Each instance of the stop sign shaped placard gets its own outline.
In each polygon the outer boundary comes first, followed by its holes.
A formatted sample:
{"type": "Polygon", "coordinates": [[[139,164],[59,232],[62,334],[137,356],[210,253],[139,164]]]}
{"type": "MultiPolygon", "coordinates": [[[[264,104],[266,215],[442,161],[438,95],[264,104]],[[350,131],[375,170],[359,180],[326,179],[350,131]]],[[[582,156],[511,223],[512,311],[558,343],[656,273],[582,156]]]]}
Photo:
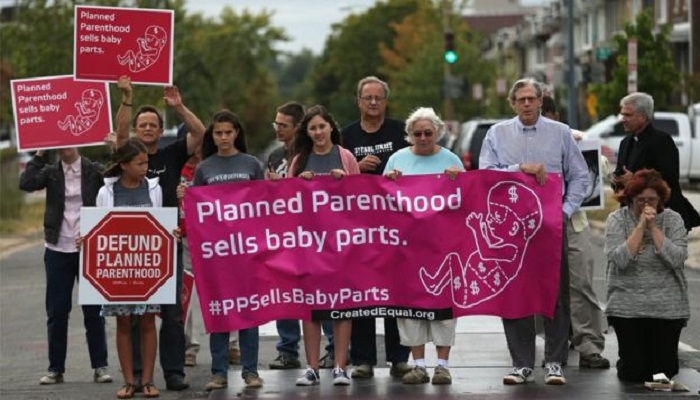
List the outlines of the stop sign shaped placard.
{"type": "Polygon", "coordinates": [[[144,211],[110,211],[84,236],[82,260],[82,275],[108,302],[146,302],[170,279],[174,277],[174,253],[175,239],[150,212],[144,211]]]}

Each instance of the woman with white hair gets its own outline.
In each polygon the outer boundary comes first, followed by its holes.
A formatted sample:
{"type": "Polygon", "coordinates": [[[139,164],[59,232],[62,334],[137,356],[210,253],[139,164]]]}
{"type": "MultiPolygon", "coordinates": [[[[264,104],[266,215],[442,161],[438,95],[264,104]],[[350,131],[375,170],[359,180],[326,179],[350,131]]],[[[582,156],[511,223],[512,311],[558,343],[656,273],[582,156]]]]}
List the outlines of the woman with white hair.
{"type": "MultiPolygon", "coordinates": [[[[456,155],[436,143],[445,132],[445,125],[432,108],[418,108],[406,120],[406,140],[412,145],[394,153],[387,162],[384,173],[387,178],[394,180],[403,175],[416,175],[446,173],[451,179],[455,179],[458,173],[464,170],[462,162],[456,155]]],[[[399,318],[397,321],[401,344],[410,347],[415,365],[413,369],[404,375],[402,379],[404,384],[422,384],[430,381],[425,362],[425,344],[431,341],[436,345],[438,360],[432,380],[432,384],[451,384],[452,380],[450,375],[448,362],[450,350],[454,344],[456,324],[456,319],[434,321],[399,318]]]]}

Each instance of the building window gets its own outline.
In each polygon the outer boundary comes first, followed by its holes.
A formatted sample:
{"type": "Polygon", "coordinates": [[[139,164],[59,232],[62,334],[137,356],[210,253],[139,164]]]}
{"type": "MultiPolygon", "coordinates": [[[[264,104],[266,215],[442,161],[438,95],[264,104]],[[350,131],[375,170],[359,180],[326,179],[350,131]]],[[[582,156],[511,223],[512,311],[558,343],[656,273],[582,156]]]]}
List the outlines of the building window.
{"type": "Polygon", "coordinates": [[[590,47],[592,43],[592,16],[589,14],[584,14],[581,19],[580,23],[581,25],[581,29],[582,47],[585,49],[590,47]]]}
{"type": "Polygon", "coordinates": [[[656,0],[655,7],[655,11],[657,23],[662,24],[666,23],[668,20],[668,0],[656,0]]]}
{"type": "Polygon", "coordinates": [[[619,5],[617,0],[612,0],[605,3],[606,12],[606,16],[607,37],[612,37],[614,33],[620,30],[619,11],[618,13],[619,5]]]}

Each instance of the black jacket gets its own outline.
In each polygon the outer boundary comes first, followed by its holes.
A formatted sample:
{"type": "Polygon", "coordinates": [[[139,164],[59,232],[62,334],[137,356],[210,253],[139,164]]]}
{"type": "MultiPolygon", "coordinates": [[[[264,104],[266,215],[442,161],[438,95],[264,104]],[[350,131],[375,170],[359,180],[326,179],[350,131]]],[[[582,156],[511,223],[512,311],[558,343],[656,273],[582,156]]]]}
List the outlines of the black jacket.
{"type": "Polygon", "coordinates": [[[689,201],[683,196],[679,182],[679,152],[671,136],[665,132],[656,130],[650,122],[638,136],[640,149],[638,157],[630,162],[630,156],[635,140],[633,135],[628,135],[620,144],[617,162],[617,171],[621,171],[623,166],[633,172],[643,169],[654,169],[660,173],[671,189],[671,195],[669,200],[666,204],[667,207],[679,213],[683,219],[686,229],[690,229],[700,225],[700,216],[689,201]]]}
{"type": "MultiPolygon", "coordinates": [[[[45,164],[44,159],[40,157],[34,157],[27,164],[26,169],[20,177],[20,190],[31,192],[46,188],[46,208],[44,218],[44,231],[45,241],[50,244],[57,244],[65,210],[65,179],[61,161],[51,164],[45,164]]],[[[94,162],[81,155],[81,191],[83,206],[95,206],[98,192],[103,183],[103,167],[100,163],[94,162]]]]}

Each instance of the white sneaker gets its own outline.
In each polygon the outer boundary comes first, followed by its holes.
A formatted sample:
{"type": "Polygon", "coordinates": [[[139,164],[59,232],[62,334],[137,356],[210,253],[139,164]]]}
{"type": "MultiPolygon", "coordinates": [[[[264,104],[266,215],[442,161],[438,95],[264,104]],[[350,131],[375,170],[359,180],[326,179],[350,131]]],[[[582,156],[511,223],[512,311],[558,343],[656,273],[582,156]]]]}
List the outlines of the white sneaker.
{"type": "Polygon", "coordinates": [[[308,366],[303,376],[296,380],[296,386],[311,386],[320,384],[320,379],[317,372],[313,370],[310,366],[308,366]]]}
{"type": "Polygon", "coordinates": [[[532,368],[524,367],[520,368],[514,367],[510,373],[503,378],[503,383],[507,385],[511,385],[527,383],[535,381],[534,380],[533,372],[532,368]]]}
{"type": "Polygon", "coordinates": [[[335,367],[332,372],[333,380],[333,385],[338,386],[346,386],[351,384],[351,380],[348,376],[346,372],[346,371],[339,367],[335,367]]]}
{"type": "Polygon", "coordinates": [[[113,380],[111,376],[107,373],[107,367],[102,367],[95,369],[93,377],[94,382],[97,383],[111,383],[113,380]]]}
{"type": "Polygon", "coordinates": [[[565,385],[565,379],[563,375],[561,367],[559,363],[546,363],[545,368],[545,383],[551,385],[565,385]]]}

